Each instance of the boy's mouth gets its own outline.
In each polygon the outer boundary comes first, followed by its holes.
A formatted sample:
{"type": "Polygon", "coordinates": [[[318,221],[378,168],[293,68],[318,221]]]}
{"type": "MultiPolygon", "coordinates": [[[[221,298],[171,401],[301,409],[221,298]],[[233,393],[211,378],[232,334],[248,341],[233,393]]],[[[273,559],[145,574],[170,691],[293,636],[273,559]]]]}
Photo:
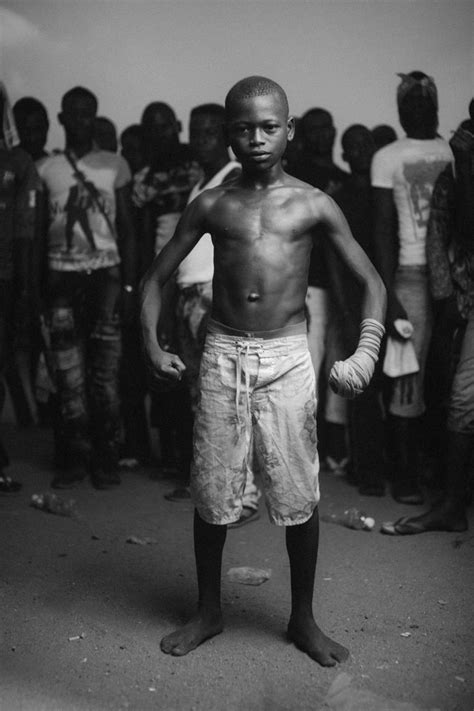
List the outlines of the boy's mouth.
{"type": "Polygon", "coordinates": [[[269,157],[271,153],[263,152],[259,152],[257,153],[251,153],[249,154],[249,158],[258,162],[262,161],[269,157]]]}

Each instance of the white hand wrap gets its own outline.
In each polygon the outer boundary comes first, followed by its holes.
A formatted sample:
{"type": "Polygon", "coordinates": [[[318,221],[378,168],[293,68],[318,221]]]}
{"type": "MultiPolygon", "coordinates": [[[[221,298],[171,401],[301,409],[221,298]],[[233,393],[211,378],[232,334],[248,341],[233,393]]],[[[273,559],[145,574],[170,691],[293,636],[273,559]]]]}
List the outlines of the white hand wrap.
{"type": "Polygon", "coordinates": [[[361,333],[358,345],[354,354],[345,360],[335,362],[329,376],[329,384],[332,390],[337,394],[347,398],[353,398],[362,393],[369,383],[373,375],[376,364],[378,360],[380,345],[385,332],[384,326],[375,319],[364,319],[361,324],[361,333]]]}

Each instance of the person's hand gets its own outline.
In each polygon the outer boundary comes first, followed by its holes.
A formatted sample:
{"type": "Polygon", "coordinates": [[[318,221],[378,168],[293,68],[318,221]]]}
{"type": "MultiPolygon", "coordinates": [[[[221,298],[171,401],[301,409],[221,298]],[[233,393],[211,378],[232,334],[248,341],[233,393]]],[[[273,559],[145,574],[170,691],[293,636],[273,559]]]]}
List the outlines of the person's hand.
{"type": "Polygon", "coordinates": [[[412,335],[404,325],[409,322],[407,313],[396,297],[392,296],[388,303],[387,308],[386,324],[387,326],[387,335],[397,340],[404,341],[412,335]]]}
{"type": "Polygon", "coordinates": [[[157,382],[158,386],[165,384],[173,385],[180,382],[186,369],[186,368],[179,356],[163,349],[156,345],[152,347],[145,347],[146,360],[147,368],[152,379],[157,382]]]}

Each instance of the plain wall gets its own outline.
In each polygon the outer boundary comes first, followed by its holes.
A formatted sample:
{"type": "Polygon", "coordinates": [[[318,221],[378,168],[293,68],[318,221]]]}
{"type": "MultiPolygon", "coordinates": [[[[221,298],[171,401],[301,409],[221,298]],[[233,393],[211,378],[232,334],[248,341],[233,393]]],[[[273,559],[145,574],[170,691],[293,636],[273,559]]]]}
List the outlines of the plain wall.
{"type": "MultiPolygon", "coordinates": [[[[0,4],[0,74],[13,100],[31,94],[46,103],[51,118],[49,147],[63,147],[63,133],[56,120],[62,94],[77,83],[88,87],[99,97],[99,113],[113,118],[119,130],[139,120],[144,106],[152,100],[164,100],[173,106],[184,125],[184,139],[190,108],[199,103],[224,100],[225,93],[235,81],[249,74],[263,74],[277,80],[287,91],[292,112],[297,116],[312,106],[323,106],[333,113],[339,136],[348,125],[361,122],[371,127],[380,122],[392,124],[401,136],[395,105],[396,73],[419,69],[435,77],[440,101],[440,131],[446,138],[467,113],[467,105],[474,92],[474,3],[470,0],[287,0],[8,0],[0,4]]],[[[335,156],[340,161],[339,141],[335,156]]]]}

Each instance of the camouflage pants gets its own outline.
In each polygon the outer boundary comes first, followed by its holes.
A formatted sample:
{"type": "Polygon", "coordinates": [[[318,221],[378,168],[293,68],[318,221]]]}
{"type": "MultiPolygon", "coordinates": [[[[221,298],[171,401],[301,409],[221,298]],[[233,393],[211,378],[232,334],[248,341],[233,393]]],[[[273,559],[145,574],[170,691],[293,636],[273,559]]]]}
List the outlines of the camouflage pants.
{"type": "Polygon", "coordinates": [[[57,392],[55,426],[57,465],[65,468],[83,461],[109,469],[115,467],[118,461],[118,449],[120,433],[119,371],[121,355],[121,336],[119,311],[120,277],[117,267],[86,273],[50,272],[48,286],[48,322],[50,337],[49,361],[53,371],[52,375],[57,392]]]}

